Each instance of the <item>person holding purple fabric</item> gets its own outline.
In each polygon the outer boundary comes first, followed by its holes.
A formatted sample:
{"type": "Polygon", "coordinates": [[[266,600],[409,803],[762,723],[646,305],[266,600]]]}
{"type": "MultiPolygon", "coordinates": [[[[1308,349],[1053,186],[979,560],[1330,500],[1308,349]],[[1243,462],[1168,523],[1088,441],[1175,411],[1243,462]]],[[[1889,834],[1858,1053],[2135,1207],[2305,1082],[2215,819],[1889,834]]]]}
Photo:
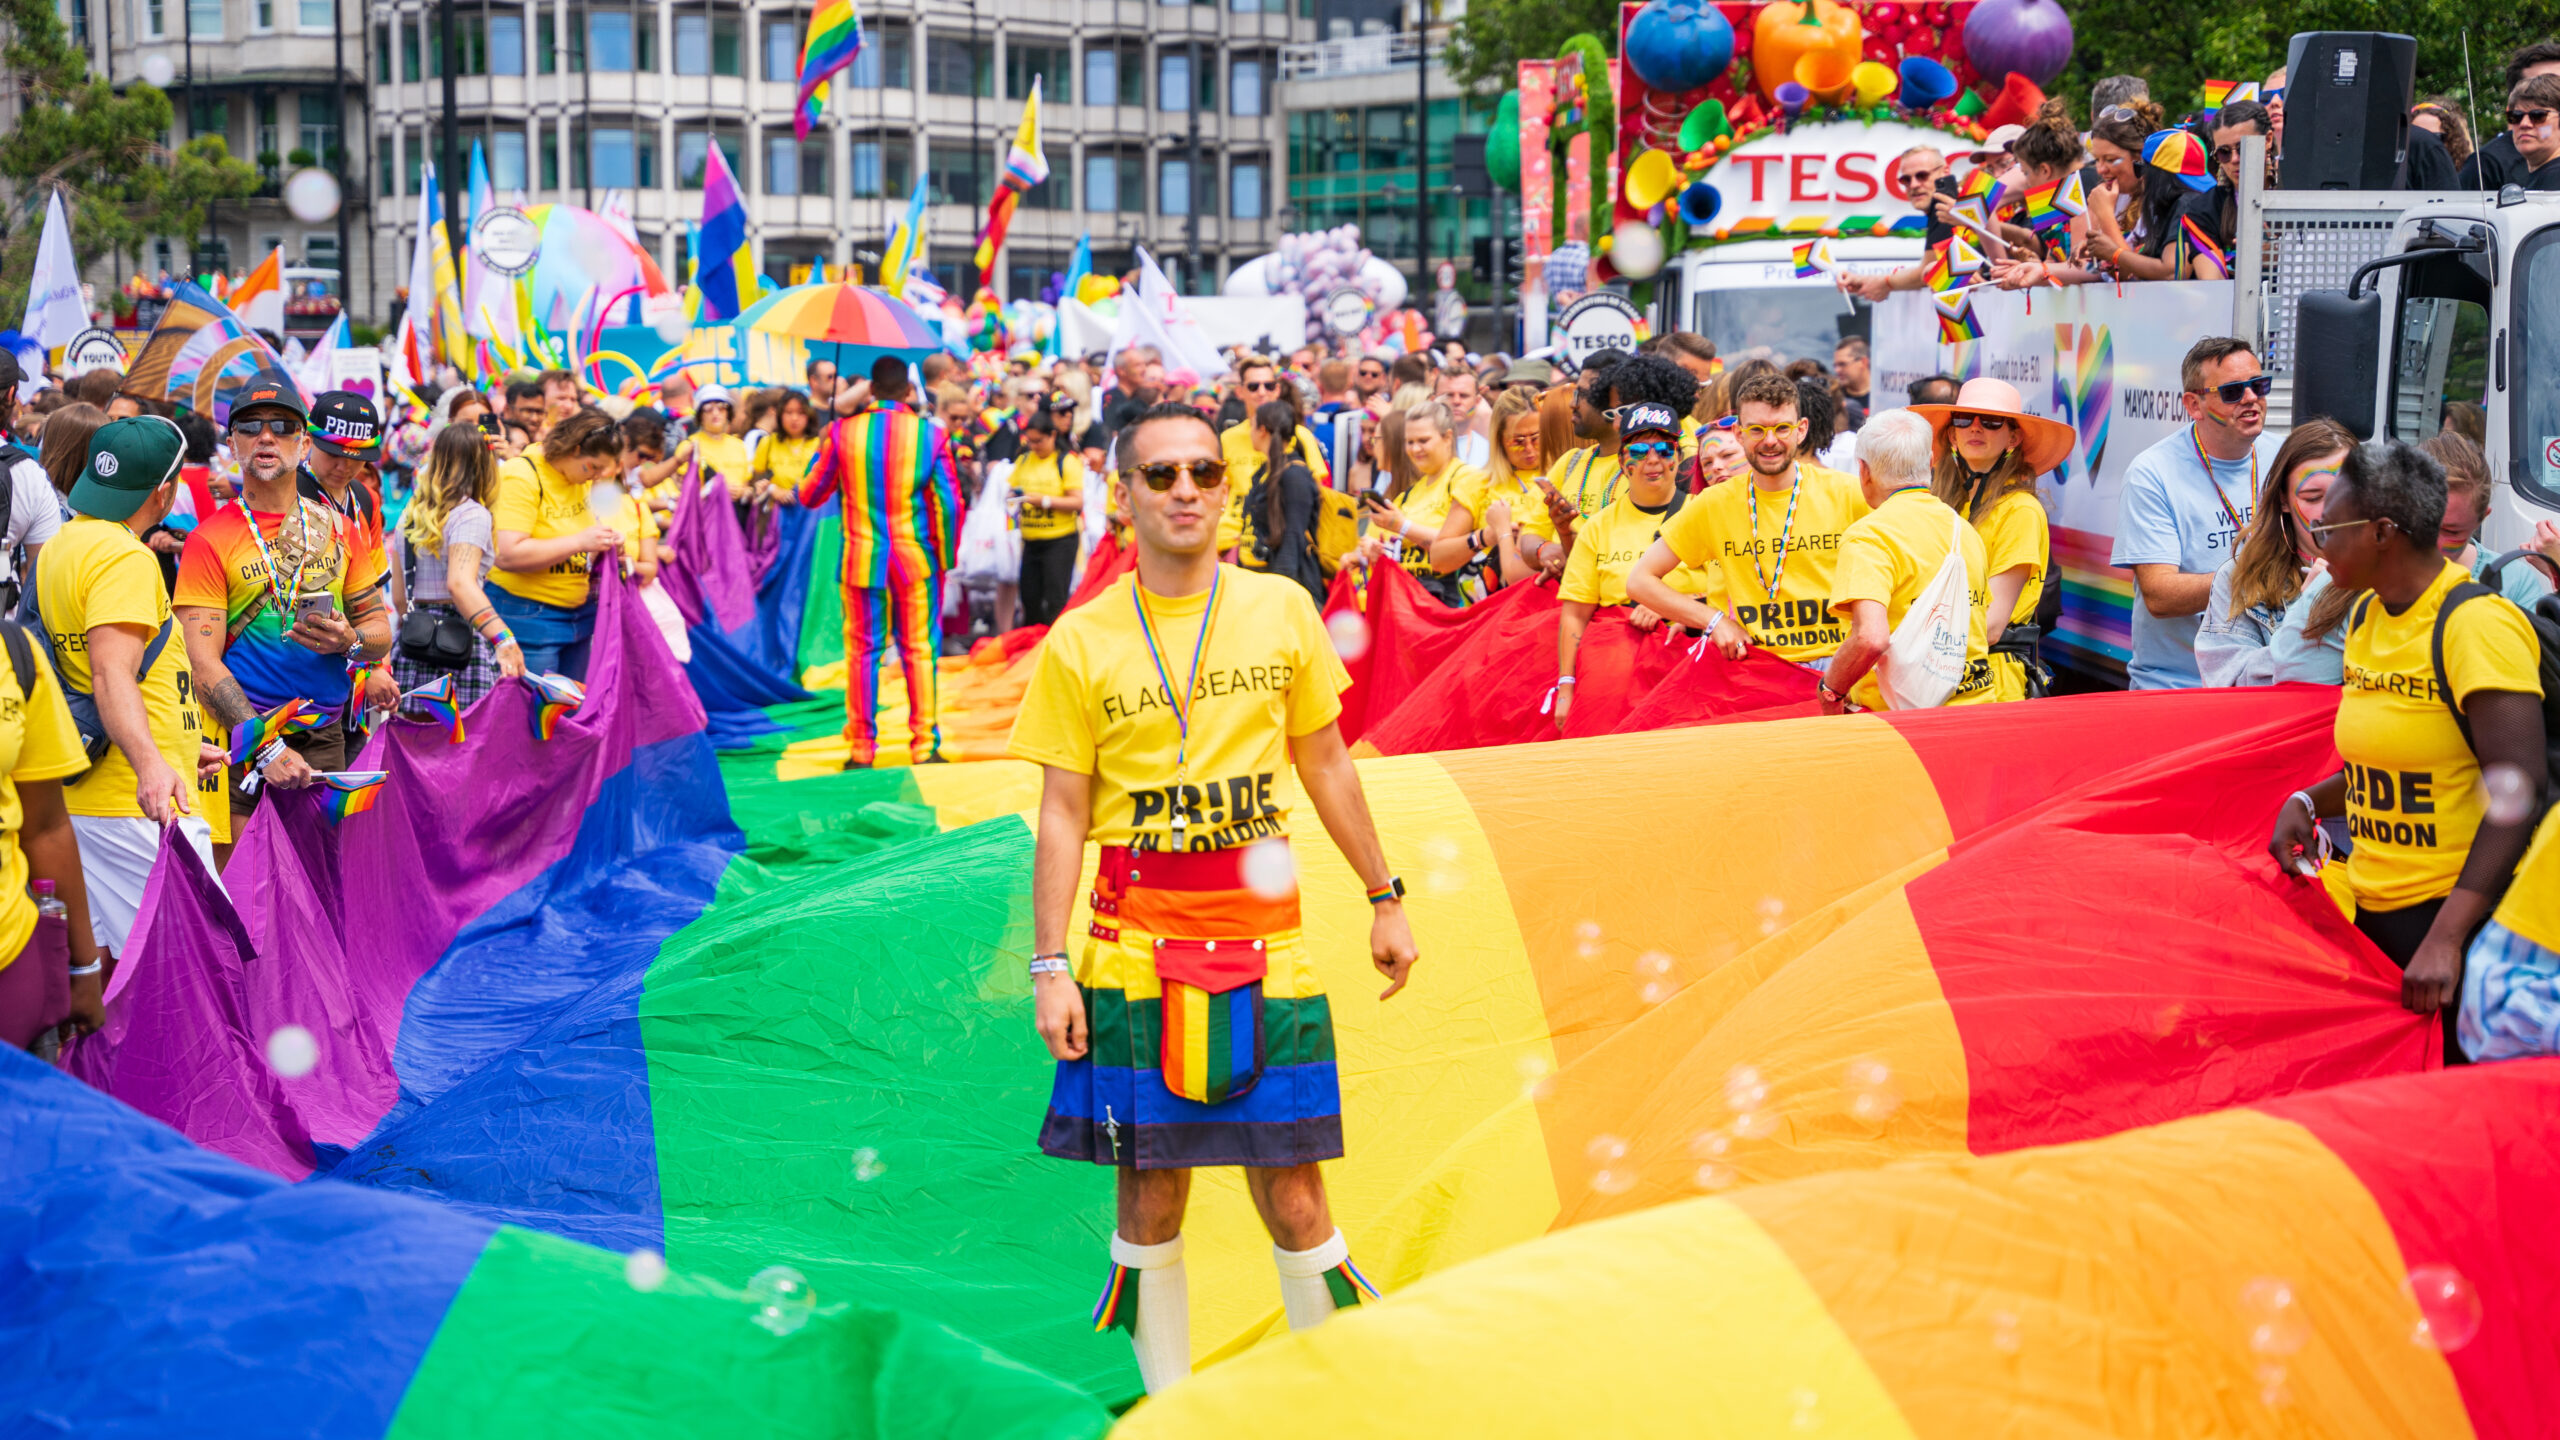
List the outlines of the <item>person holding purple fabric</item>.
{"type": "Polygon", "coordinates": [[[88,770],[90,762],[50,666],[37,655],[29,637],[12,622],[0,621],[6,659],[0,659],[0,1043],[27,1050],[42,1036],[67,1022],[74,1033],[87,1034],[103,1023],[104,967],[93,935],[78,848],[61,783],[88,770]],[[40,915],[30,887],[37,881],[49,882],[67,911],[67,925],[40,915]]]}

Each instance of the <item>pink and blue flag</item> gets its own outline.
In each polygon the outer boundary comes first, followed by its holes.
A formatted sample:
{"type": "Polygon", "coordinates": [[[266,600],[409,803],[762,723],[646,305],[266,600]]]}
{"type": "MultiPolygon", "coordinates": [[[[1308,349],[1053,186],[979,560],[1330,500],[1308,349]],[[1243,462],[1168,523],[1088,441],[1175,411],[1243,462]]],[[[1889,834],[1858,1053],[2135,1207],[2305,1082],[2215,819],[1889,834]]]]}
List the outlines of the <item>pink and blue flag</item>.
{"type": "Polygon", "coordinates": [[[703,181],[703,200],[694,283],[702,297],[697,320],[709,324],[736,318],[760,293],[747,240],[746,212],[737,182],[716,138],[708,144],[703,181]]]}

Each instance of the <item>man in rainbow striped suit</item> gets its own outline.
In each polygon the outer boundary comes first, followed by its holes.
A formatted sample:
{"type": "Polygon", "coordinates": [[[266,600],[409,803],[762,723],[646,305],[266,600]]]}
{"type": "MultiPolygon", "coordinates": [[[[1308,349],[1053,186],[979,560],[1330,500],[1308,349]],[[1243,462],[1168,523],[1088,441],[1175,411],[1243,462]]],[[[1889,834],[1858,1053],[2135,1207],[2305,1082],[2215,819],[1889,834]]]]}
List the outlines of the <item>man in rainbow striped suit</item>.
{"type": "Polygon", "coordinates": [[[871,367],[871,408],[834,422],[794,498],[805,507],[823,504],[832,495],[842,494],[844,616],[847,674],[847,768],[869,768],[876,760],[879,672],[884,653],[894,642],[907,685],[912,757],[917,764],[939,761],[937,669],[944,577],[955,562],[959,524],[958,479],[947,435],[933,419],[915,410],[905,362],[884,356],[871,367]]]}

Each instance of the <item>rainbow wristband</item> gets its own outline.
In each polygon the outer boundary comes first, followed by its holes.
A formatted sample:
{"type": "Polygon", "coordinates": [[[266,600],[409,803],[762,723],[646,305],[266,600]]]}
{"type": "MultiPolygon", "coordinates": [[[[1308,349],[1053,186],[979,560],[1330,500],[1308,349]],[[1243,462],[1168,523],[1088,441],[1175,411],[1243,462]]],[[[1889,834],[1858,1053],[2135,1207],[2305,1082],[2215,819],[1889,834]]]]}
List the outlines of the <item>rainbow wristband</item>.
{"type": "Polygon", "coordinates": [[[1373,906],[1402,899],[1406,892],[1406,887],[1400,877],[1390,876],[1387,882],[1366,892],[1366,898],[1373,906]]]}

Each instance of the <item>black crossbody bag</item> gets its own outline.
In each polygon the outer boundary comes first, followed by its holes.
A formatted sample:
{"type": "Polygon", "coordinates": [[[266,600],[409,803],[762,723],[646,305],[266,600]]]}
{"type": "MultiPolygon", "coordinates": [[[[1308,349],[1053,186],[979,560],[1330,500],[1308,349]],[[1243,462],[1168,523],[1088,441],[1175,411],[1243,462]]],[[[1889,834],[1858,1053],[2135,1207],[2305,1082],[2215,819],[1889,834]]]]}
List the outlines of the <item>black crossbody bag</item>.
{"type": "MultiPolygon", "coordinates": [[[[442,671],[457,671],[469,667],[476,653],[476,632],[445,602],[432,609],[413,600],[411,611],[402,619],[395,642],[402,658],[421,668],[442,671]]],[[[416,548],[403,537],[404,572],[408,595],[415,596],[417,565],[416,548]]]]}

